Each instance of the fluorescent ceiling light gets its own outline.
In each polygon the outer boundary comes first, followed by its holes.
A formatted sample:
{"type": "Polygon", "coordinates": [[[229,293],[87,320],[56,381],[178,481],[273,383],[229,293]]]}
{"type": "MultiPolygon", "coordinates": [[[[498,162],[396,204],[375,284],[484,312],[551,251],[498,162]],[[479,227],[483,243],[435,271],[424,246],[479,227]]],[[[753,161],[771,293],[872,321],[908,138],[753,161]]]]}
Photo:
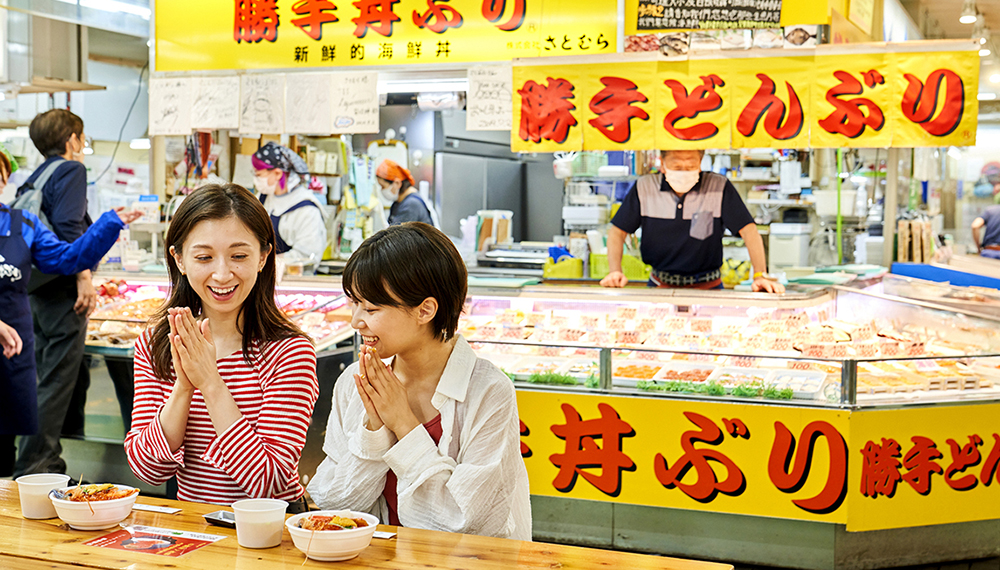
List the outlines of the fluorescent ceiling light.
{"type": "Polygon", "coordinates": [[[977,100],[982,101],[991,101],[997,99],[997,94],[995,93],[980,92],[977,96],[977,100]]]}
{"type": "Polygon", "coordinates": [[[122,12],[137,16],[145,20],[149,20],[152,12],[149,8],[115,0],[75,0],[57,0],[61,2],[92,9],[110,12],[122,12]]]}
{"type": "Polygon", "coordinates": [[[148,150],[152,147],[149,138],[141,138],[139,139],[134,139],[129,142],[129,147],[134,150],[148,150]]]}
{"type": "Polygon", "coordinates": [[[396,93],[443,92],[468,91],[468,80],[465,78],[453,78],[451,79],[429,80],[402,80],[396,81],[392,80],[378,81],[377,90],[379,94],[396,93]]]}
{"type": "Polygon", "coordinates": [[[986,57],[990,55],[992,51],[988,48],[984,48],[979,50],[979,56],[982,57],[986,57]]]}
{"type": "Polygon", "coordinates": [[[977,12],[975,2],[974,0],[965,0],[959,20],[961,24],[974,24],[977,20],[977,12]]]}

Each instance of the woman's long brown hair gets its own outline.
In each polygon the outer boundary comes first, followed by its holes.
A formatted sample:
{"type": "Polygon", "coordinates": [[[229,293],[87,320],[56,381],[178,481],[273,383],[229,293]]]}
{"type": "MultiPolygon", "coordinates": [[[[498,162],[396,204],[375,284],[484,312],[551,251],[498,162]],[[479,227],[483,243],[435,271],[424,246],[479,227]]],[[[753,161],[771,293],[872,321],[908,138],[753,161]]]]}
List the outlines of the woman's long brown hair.
{"type": "Polygon", "coordinates": [[[181,273],[170,251],[171,246],[180,255],[187,237],[197,224],[207,220],[218,220],[234,217],[242,222],[259,241],[262,252],[267,251],[265,262],[249,295],[242,306],[240,317],[243,355],[247,364],[253,366],[254,342],[264,344],[295,336],[307,336],[279,310],[275,302],[276,263],[274,230],[268,214],[260,202],[246,188],[233,184],[202,186],[185,198],[170,223],[164,246],[168,274],[171,282],[171,291],[168,300],[150,320],[152,330],[150,345],[154,376],[169,382],[172,362],[169,338],[168,308],[189,307],[195,316],[202,313],[202,300],[181,273]]]}

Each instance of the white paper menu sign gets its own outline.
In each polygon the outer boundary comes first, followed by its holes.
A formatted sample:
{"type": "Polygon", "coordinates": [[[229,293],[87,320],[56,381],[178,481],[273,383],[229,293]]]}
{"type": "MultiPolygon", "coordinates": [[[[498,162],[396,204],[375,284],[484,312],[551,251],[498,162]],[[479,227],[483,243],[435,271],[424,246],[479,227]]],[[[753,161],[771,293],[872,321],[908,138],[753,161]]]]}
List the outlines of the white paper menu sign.
{"type": "Polygon", "coordinates": [[[512,93],[513,89],[512,68],[508,64],[498,66],[472,66],[467,73],[468,83],[466,115],[467,121],[466,129],[470,131],[510,131],[512,123],[512,93]]]}
{"type": "Polygon", "coordinates": [[[340,134],[367,133],[379,133],[379,98],[377,90],[377,72],[349,72],[333,74],[333,95],[332,99],[333,121],[333,133],[340,134]]]}
{"type": "Polygon", "coordinates": [[[286,81],[285,133],[328,135],[333,132],[332,119],[332,74],[303,74],[294,76],[294,80],[286,81]]]}
{"type": "Polygon", "coordinates": [[[193,85],[189,78],[151,78],[149,86],[149,132],[150,136],[161,135],[188,135],[191,131],[191,109],[193,85]]]}
{"type": "Polygon", "coordinates": [[[240,103],[240,121],[239,132],[249,134],[282,134],[284,129],[285,89],[285,76],[281,74],[250,74],[241,76],[240,103]]]}
{"type": "Polygon", "coordinates": [[[238,129],[240,121],[240,99],[234,95],[240,90],[240,78],[236,75],[223,77],[207,77],[195,78],[194,100],[192,105],[191,124],[192,129],[238,129]]]}

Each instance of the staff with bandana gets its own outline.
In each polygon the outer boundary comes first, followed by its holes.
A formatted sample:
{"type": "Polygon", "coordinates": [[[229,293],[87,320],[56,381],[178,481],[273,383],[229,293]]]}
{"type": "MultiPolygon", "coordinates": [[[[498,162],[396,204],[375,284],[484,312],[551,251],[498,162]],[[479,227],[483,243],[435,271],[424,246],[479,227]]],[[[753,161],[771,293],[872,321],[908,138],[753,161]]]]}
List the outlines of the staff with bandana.
{"type": "Polygon", "coordinates": [[[322,206],[308,187],[309,175],[306,163],[291,149],[269,141],[253,155],[251,161],[255,172],[254,187],[260,194],[260,199],[271,219],[276,239],[276,251],[286,264],[301,261],[320,262],[327,244],[327,234],[322,206]]]}
{"type": "MultiPolygon", "coordinates": [[[[0,204],[0,317],[0,347],[2,351],[0,358],[0,476],[10,476],[13,472],[15,452],[14,443],[16,435],[33,435],[39,430],[36,382],[36,365],[32,316],[27,289],[33,264],[47,274],[72,275],[95,265],[113,245],[123,227],[140,216],[140,212],[107,211],[78,239],[71,244],[62,241],[32,213],[0,204]]],[[[0,188],[7,183],[8,176],[18,169],[17,161],[0,145],[0,188]]]]}

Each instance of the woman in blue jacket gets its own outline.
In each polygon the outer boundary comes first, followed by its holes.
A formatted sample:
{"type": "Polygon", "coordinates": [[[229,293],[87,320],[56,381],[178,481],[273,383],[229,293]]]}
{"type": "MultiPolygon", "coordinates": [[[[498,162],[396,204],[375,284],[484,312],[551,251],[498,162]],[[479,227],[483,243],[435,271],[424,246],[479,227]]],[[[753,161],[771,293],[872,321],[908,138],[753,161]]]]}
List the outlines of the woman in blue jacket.
{"type": "MultiPolygon", "coordinates": [[[[9,476],[13,472],[15,436],[32,434],[38,431],[36,392],[36,368],[32,319],[27,290],[33,264],[46,273],[72,275],[95,265],[113,245],[123,227],[140,216],[139,212],[110,211],[101,216],[82,236],[71,244],[62,241],[32,213],[0,205],[0,320],[0,345],[4,349],[0,361],[0,476],[9,476]]],[[[17,165],[6,149],[0,146],[0,182],[5,184],[10,173],[17,169],[17,165]]]]}

